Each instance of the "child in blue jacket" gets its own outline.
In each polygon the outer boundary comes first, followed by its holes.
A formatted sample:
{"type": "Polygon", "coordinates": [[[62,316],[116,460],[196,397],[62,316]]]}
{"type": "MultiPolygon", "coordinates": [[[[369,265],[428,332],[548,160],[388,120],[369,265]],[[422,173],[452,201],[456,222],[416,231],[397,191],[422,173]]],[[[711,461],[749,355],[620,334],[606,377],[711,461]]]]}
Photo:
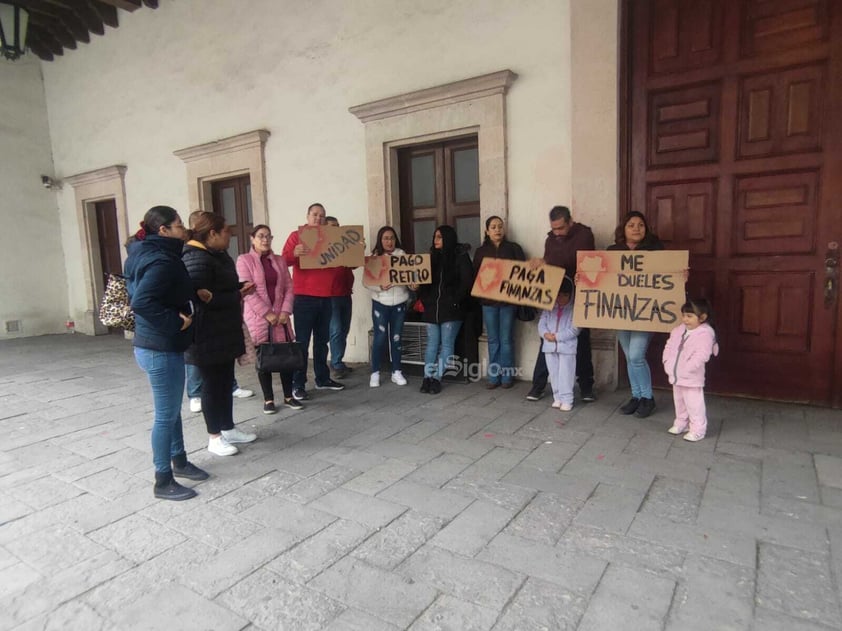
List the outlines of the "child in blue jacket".
{"type": "Polygon", "coordinates": [[[538,325],[539,333],[542,338],[542,351],[544,352],[552,388],[554,401],[552,407],[567,412],[573,408],[573,391],[576,368],[576,357],[579,329],[573,325],[573,282],[566,276],[560,288],[556,302],[551,310],[542,312],[538,325]]]}

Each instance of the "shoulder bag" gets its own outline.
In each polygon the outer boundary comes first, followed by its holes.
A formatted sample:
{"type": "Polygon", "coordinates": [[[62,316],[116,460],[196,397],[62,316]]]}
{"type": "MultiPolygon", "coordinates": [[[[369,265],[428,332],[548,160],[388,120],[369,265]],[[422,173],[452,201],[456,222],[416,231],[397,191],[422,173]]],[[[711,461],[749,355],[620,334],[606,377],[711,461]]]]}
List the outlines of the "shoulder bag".
{"type": "MultiPolygon", "coordinates": [[[[259,372],[280,373],[306,369],[306,361],[303,347],[297,342],[272,342],[272,326],[269,325],[269,342],[258,345],[256,367],[259,372]]],[[[288,325],[284,325],[288,340],[293,338],[288,325]]]]}

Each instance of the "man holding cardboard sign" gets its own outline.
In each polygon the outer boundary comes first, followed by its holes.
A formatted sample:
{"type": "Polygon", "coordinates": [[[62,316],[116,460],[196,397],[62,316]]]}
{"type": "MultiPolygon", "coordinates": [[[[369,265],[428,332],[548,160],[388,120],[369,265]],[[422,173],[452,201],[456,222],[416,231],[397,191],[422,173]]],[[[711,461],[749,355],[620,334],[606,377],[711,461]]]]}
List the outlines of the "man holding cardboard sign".
{"type": "MultiPolygon", "coordinates": [[[[591,227],[573,221],[570,209],[564,206],[556,206],[551,209],[549,216],[551,231],[547,234],[543,259],[532,259],[531,264],[536,267],[542,263],[564,268],[567,276],[575,277],[577,269],[577,251],[595,249],[595,241],[591,227]]],[[[593,390],[594,378],[589,329],[581,328],[579,334],[576,361],[576,374],[582,398],[586,402],[596,401],[593,390]]],[[[536,401],[541,398],[546,387],[549,375],[544,355],[540,348],[533,373],[532,387],[526,397],[529,401],[536,401]]]]}
{"type": "MultiPolygon", "coordinates": [[[[295,296],[293,307],[293,315],[296,339],[303,347],[306,358],[312,335],[313,341],[313,367],[315,375],[316,389],[343,390],[345,386],[331,379],[327,361],[329,336],[332,311],[331,298],[336,276],[344,272],[343,266],[324,265],[308,268],[301,266],[302,259],[313,255],[317,243],[309,240],[311,235],[319,235],[319,230],[312,230],[323,226],[326,213],[323,204],[315,203],[308,208],[306,225],[290,234],[283,248],[283,257],[287,265],[293,267],[293,285],[295,296]]],[[[310,399],[305,389],[306,370],[293,373],[293,397],[299,401],[310,399]]]]}

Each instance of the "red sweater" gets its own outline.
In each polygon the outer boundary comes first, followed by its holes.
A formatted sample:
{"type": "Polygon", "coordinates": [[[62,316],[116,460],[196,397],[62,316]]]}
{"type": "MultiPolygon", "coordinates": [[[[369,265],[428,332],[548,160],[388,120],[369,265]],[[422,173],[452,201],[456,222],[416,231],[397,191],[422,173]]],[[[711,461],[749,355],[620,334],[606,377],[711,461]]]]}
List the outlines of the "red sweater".
{"type": "Polygon", "coordinates": [[[296,245],[300,243],[299,234],[297,230],[290,234],[282,250],[282,255],[285,263],[293,268],[293,289],[296,296],[330,297],[344,294],[337,294],[335,287],[339,286],[336,280],[337,276],[344,274],[347,268],[343,267],[315,269],[302,269],[299,264],[299,258],[293,254],[296,245]]]}

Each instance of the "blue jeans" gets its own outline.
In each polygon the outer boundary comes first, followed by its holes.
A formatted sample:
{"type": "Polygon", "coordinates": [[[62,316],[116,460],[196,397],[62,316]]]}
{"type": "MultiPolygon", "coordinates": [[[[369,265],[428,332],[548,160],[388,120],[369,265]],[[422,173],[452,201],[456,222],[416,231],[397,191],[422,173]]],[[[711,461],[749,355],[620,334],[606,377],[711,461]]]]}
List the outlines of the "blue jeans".
{"type": "MultiPolygon", "coordinates": [[[[327,363],[330,322],[332,314],[331,297],[324,297],[299,295],[294,298],[293,312],[296,341],[302,345],[306,361],[308,353],[311,337],[313,338],[313,366],[316,384],[323,385],[330,381],[330,373],[327,363]]],[[[306,371],[296,371],[293,375],[293,389],[304,389],[306,382],[306,371]]]]}
{"type": "Polygon", "coordinates": [[[440,380],[445,373],[446,367],[454,361],[455,342],[462,325],[462,321],[449,321],[438,324],[427,322],[427,343],[425,353],[425,377],[432,378],[440,380]]]}
{"type": "Polygon", "coordinates": [[[650,368],[646,359],[646,353],[652,333],[640,331],[617,331],[617,337],[626,357],[627,369],[633,398],[653,398],[650,368]]]}
{"type": "Polygon", "coordinates": [[[488,379],[491,384],[513,383],[514,371],[514,361],[513,340],[516,305],[508,305],[488,306],[482,305],[482,311],[484,324],[487,336],[489,357],[488,374],[488,379]]]}
{"type": "MultiPolygon", "coordinates": [[[[186,374],[186,389],[188,398],[201,398],[202,377],[198,366],[190,364],[185,364],[186,374]]],[[[236,391],[239,387],[235,376],[233,381],[232,392],[236,391]]]]}
{"type": "Polygon", "coordinates": [[[183,352],[166,352],[134,347],[134,355],[138,364],[147,374],[152,390],[154,409],[154,419],[151,437],[151,442],[155,471],[159,473],[171,473],[171,459],[185,454],[181,413],[181,406],[185,381],[185,373],[183,352]]]}
{"type": "Polygon", "coordinates": [[[401,370],[402,351],[401,340],[402,332],[406,314],[406,303],[391,306],[387,306],[372,300],[373,337],[371,359],[371,372],[376,373],[380,371],[381,358],[388,338],[390,345],[391,371],[401,370]]]}
{"type": "Polygon", "coordinates": [[[351,296],[336,296],[331,298],[331,315],[329,337],[329,342],[331,362],[331,366],[335,369],[345,368],[346,367],[343,361],[347,343],[347,337],[350,329],[352,310],[352,301],[351,296]]]}

